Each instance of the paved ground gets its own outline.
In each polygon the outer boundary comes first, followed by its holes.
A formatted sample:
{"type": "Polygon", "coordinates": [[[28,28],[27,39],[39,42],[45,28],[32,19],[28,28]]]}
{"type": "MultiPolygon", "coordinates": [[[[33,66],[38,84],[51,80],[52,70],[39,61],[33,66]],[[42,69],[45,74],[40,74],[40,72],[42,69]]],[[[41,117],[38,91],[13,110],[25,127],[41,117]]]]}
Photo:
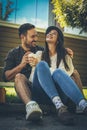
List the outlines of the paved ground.
{"type": "Polygon", "coordinates": [[[78,111],[79,113],[75,115],[76,123],[76,125],[72,126],[65,126],[61,124],[58,120],[57,116],[56,115],[53,111],[49,112],[52,114],[46,114],[46,111],[43,117],[42,121],[38,122],[30,122],[25,120],[25,108],[23,104],[0,104],[0,130],[87,130],[87,116],[85,116],[81,113],[79,112],[81,111],[78,111]]]}
{"type": "Polygon", "coordinates": [[[23,113],[13,113],[15,114],[11,113],[0,113],[0,130],[87,130],[87,117],[82,115],[83,114],[79,114],[75,115],[76,123],[76,125],[74,126],[66,126],[62,125],[60,122],[59,123],[55,114],[49,115],[45,115],[43,116],[43,120],[40,122],[30,122],[25,120],[25,114],[23,113]]]}

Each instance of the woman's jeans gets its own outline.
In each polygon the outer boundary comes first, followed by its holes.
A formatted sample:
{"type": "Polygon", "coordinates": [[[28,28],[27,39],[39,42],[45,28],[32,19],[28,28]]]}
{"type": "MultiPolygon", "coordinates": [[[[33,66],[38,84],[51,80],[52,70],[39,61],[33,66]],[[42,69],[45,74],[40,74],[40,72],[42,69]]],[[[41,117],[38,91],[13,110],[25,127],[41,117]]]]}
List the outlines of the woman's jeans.
{"type": "Polygon", "coordinates": [[[33,99],[37,101],[39,103],[47,104],[51,104],[52,102],[52,98],[56,96],[60,96],[61,99],[64,104],[66,104],[67,99],[69,98],[77,105],[79,104],[80,100],[84,98],[78,87],[75,83],[64,71],[60,69],[56,69],[53,73],[52,76],[48,65],[45,61],[42,61],[38,63],[35,70],[33,81],[32,95],[33,99]]]}

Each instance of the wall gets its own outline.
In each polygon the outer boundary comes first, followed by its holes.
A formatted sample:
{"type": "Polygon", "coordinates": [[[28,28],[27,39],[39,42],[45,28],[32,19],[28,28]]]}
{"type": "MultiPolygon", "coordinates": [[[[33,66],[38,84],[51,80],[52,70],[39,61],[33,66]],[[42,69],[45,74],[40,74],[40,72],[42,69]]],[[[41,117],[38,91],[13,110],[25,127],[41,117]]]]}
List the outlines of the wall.
{"type": "MultiPolygon", "coordinates": [[[[87,86],[87,62],[86,57],[87,59],[87,52],[86,54],[87,48],[87,39],[86,37],[82,37],[66,34],[64,34],[65,42],[65,47],[67,47],[71,48],[74,52],[74,57],[73,62],[75,66],[75,67],[79,72],[80,73],[83,84],[83,85],[87,86]]],[[[0,21],[0,80],[2,80],[1,77],[2,69],[4,65],[4,59],[8,51],[13,48],[19,45],[20,45],[20,41],[18,35],[18,29],[19,25],[10,24],[3,22],[0,21]]],[[[39,29],[37,27],[37,31],[39,35],[38,44],[42,46],[44,46],[44,34],[45,30],[39,29]]]]}
{"type": "Polygon", "coordinates": [[[74,57],[73,62],[75,67],[79,72],[80,73],[83,84],[84,85],[86,85],[87,87],[87,38],[83,37],[85,38],[77,37],[74,36],[70,37],[65,35],[65,46],[71,48],[74,52],[74,57]]]}

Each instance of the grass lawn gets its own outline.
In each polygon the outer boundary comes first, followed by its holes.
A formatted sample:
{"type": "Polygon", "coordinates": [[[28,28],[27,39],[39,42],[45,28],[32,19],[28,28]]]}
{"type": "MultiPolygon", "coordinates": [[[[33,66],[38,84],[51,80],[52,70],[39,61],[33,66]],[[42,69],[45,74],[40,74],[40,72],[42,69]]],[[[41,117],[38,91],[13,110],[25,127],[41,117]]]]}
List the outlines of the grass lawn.
{"type": "Polygon", "coordinates": [[[10,103],[14,103],[21,102],[16,93],[15,89],[13,87],[11,88],[5,88],[6,92],[6,102],[10,103]]]}
{"type": "Polygon", "coordinates": [[[84,88],[83,90],[84,96],[87,100],[87,88],[84,88]]]}
{"type": "MultiPolygon", "coordinates": [[[[11,88],[5,88],[6,92],[6,102],[14,103],[21,102],[16,93],[14,88],[13,87],[11,88]]],[[[83,90],[84,96],[87,100],[87,89],[85,87],[83,90]]]]}

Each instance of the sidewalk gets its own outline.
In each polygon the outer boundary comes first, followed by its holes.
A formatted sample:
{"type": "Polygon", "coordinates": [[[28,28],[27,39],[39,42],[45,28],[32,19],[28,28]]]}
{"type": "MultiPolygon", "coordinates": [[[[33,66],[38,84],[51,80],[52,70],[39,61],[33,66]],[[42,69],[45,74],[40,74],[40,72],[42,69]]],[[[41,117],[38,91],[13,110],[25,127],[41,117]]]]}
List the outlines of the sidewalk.
{"type": "Polygon", "coordinates": [[[0,130],[87,130],[87,116],[85,116],[81,114],[76,114],[75,117],[76,121],[76,125],[74,126],[65,126],[63,125],[59,122],[58,121],[56,114],[45,115],[43,116],[43,120],[39,122],[30,122],[25,120],[25,113],[22,113],[24,112],[18,110],[19,112],[16,111],[0,112],[0,130]]]}

